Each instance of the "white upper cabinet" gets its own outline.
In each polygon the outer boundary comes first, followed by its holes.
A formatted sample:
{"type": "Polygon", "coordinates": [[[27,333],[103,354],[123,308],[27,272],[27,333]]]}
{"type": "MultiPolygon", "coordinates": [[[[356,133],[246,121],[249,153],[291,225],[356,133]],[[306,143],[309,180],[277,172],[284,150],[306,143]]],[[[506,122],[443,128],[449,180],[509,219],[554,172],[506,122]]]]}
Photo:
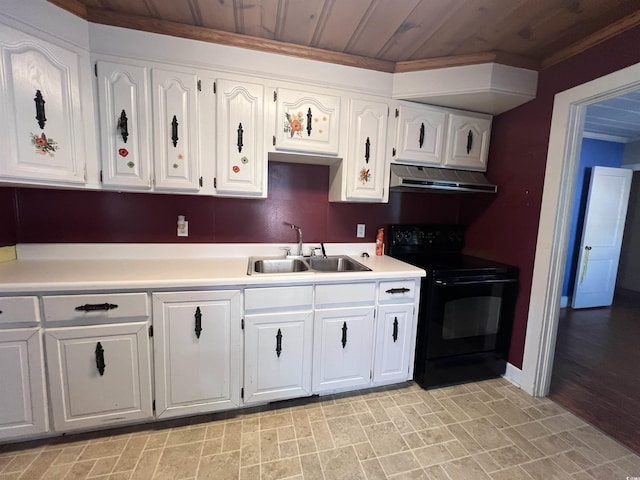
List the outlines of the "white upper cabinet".
{"type": "Polygon", "coordinates": [[[397,119],[396,128],[396,145],[394,151],[394,160],[407,162],[416,164],[437,165],[441,164],[443,155],[446,121],[446,112],[435,108],[417,104],[411,105],[403,104],[398,107],[396,114],[397,119]]]}
{"type": "Polygon", "coordinates": [[[100,61],[96,65],[98,89],[102,169],[102,183],[107,186],[140,188],[147,189],[151,188],[151,145],[150,112],[148,84],[148,68],[100,61]]]}
{"type": "Polygon", "coordinates": [[[449,114],[447,147],[443,163],[446,167],[486,171],[487,164],[492,118],[487,115],[465,113],[453,113],[449,114]]]}
{"type": "Polygon", "coordinates": [[[14,181],[34,180],[42,184],[82,184],[86,183],[84,123],[89,119],[83,119],[80,77],[82,60],[79,54],[0,24],[0,54],[2,65],[0,69],[0,169],[0,177],[5,180],[14,181]]]}
{"type": "Polygon", "coordinates": [[[152,90],[155,172],[155,186],[156,190],[179,191],[199,191],[200,185],[198,139],[198,79],[195,74],[157,69],[152,69],[152,90]]]}
{"type": "Polygon", "coordinates": [[[264,137],[266,124],[264,103],[265,89],[263,85],[225,80],[216,80],[216,107],[217,113],[216,146],[216,193],[220,194],[262,197],[266,196],[266,171],[267,161],[264,137]]]}
{"type": "Polygon", "coordinates": [[[342,101],[338,96],[286,89],[279,87],[276,91],[276,122],[275,149],[277,150],[329,155],[337,155],[339,151],[340,106],[342,101]]]}
{"type": "Polygon", "coordinates": [[[387,104],[354,99],[350,100],[349,118],[349,134],[347,156],[345,160],[347,173],[346,200],[383,201],[384,195],[385,178],[389,175],[386,170],[385,159],[386,140],[389,108],[387,104]]]}

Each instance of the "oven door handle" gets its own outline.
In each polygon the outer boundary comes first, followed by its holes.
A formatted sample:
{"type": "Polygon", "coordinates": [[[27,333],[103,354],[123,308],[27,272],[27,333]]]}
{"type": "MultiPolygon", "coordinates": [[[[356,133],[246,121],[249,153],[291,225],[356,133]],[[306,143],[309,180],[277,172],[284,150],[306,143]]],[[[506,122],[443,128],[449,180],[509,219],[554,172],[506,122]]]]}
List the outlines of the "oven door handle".
{"type": "Polygon", "coordinates": [[[516,283],[519,281],[514,278],[509,278],[507,279],[488,279],[484,280],[462,281],[456,281],[458,280],[450,281],[434,280],[434,283],[439,286],[457,286],[476,285],[491,284],[512,283],[516,283]]]}

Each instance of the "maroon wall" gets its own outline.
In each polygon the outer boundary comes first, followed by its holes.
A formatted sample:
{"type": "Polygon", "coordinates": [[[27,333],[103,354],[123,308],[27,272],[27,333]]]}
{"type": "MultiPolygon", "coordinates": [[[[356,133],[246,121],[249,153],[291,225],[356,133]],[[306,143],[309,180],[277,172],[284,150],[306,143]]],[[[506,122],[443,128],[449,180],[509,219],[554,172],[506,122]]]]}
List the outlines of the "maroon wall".
{"type": "Polygon", "coordinates": [[[340,204],[328,202],[329,171],[327,166],[290,164],[273,162],[269,166],[269,195],[267,199],[238,199],[184,195],[173,195],[20,188],[16,190],[19,218],[14,236],[6,236],[10,243],[83,242],[140,242],[231,243],[242,242],[261,243],[294,242],[298,239],[285,223],[294,223],[303,229],[305,242],[358,242],[363,240],[356,238],[356,223],[365,223],[367,228],[365,241],[374,241],[377,228],[393,223],[428,222],[459,223],[462,200],[460,196],[430,193],[392,193],[389,204],[340,204]],[[189,222],[189,237],[176,237],[176,222],[178,214],[183,214],[189,222]]]}
{"type": "Polygon", "coordinates": [[[516,308],[516,315],[509,360],[514,366],[521,367],[523,353],[537,234],[553,104],[555,94],[634,64],[640,62],[640,27],[636,27],[580,54],[540,72],[536,99],[518,108],[498,116],[493,120],[488,177],[499,185],[500,191],[497,199],[468,221],[467,242],[469,251],[520,266],[521,291],[516,308]]]}
{"type": "Polygon", "coordinates": [[[15,201],[16,197],[16,190],[13,188],[0,188],[0,247],[14,245],[17,243],[17,230],[16,207],[15,201]]]}

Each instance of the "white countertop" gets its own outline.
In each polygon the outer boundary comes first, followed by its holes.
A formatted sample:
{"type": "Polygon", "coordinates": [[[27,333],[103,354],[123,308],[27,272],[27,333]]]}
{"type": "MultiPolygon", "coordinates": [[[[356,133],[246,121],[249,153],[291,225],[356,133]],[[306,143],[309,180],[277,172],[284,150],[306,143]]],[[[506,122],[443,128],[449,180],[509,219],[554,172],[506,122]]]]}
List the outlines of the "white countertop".
{"type": "Polygon", "coordinates": [[[339,272],[335,273],[309,272],[286,274],[247,274],[249,256],[280,256],[282,244],[41,244],[21,244],[17,246],[17,259],[0,264],[0,293],[7,294],[67,291],[123,290],[140,289],[201,288],[223,286],[266,285],[375,280],[389,278],[418,278],[426,275],[423,270],[387,256],[375,256],[375,244],[326,244],[326,250],[329,255],[347,254],[372,270],[367,272],[339,272]],[[363,251],[369,253],[369,258],[360,257],[363,251]]]}

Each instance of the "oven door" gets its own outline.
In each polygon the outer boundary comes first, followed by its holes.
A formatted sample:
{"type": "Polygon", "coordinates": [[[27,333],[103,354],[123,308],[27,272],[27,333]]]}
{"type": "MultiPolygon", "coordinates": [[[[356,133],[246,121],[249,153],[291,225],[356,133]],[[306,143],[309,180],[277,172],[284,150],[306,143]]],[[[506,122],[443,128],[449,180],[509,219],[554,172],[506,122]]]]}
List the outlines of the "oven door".
{"type": "Polygon", "coordinates": [[[426,358],[434,358],[492,351],[507,353],[510,341],[517,287],[517,279],[498,276],[464,277],[431,279],[429,288],[425,289],[426,298],[422,298],[426,305],[426,358]]]}

